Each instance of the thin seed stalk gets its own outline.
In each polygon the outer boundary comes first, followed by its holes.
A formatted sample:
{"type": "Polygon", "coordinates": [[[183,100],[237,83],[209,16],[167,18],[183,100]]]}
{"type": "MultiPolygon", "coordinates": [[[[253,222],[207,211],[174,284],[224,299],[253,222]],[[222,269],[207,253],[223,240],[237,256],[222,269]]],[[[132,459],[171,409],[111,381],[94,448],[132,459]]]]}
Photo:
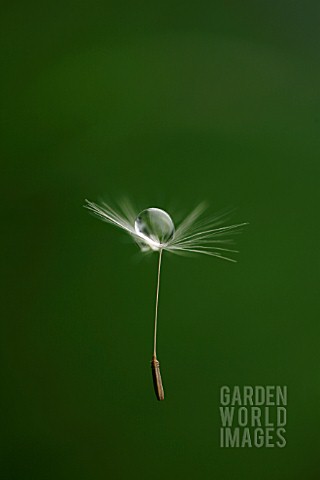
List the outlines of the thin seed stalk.
{"type": "Polygon", "coordinates": [[[164,391],[161,376],[160,369],[160,365],[156,355],[157,337],[158,310],[159,297],[160,281],[161,266],[162,254],[162,249],[160,249],[159,252],[158,273],[157,277],[156,300],[155,312],[154,325],[154,338],[153,351],[153,355],[151,363],[152,373],[154,388],[156,396],[159,401],[164,400],[164,391]]]}

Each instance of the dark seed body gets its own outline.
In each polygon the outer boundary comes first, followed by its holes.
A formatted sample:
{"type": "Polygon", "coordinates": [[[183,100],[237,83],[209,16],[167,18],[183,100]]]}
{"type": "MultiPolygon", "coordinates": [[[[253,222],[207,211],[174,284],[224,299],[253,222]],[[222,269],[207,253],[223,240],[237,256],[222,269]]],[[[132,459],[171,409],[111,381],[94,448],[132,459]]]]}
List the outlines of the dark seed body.
{"type": "Polygon", "coordinates": [[[158,400],[160,401],[164,400],[164,392],[160,371],[160,365],[155,355],[152,358],[151,364],[153,381],[155,393],[158,400]]]}

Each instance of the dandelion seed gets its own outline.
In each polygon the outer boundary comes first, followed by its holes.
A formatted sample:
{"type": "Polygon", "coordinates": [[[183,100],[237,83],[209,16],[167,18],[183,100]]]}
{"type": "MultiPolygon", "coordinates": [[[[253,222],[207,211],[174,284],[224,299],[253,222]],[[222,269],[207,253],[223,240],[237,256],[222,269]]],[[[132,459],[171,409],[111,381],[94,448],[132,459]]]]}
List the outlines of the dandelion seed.
{"type": "Polygon", "coordinates": [[[151,252],[155,251],[159,253],[158,262],[154,327],[153,354],[151,364],[154,388],[158,400],[164,400],[164,391],[160,371],[160,366],[156,353],[157,341],[158,307],[159,299],[161,264],[163,251],[167,251],[175,254],[186,255],[204,254],[233,262],[237,261],[231,256],[239,251],[224,247],[232,244],[231,234],[239,233],[247,223],[243,223],[227,226],[222,226],[229,212],[225,212],[210,218],[200,220],[205,208],[204,204],[198,205],[176,228],[172,219],[168,213],[158,208],[148,208],[137,214],[127,201],[117,211],[105,203],[99,205],[90,201],[86,200],[85,208],[87,208],[102,220],[126,231],[138,245],[143,252],[151,252]]]}

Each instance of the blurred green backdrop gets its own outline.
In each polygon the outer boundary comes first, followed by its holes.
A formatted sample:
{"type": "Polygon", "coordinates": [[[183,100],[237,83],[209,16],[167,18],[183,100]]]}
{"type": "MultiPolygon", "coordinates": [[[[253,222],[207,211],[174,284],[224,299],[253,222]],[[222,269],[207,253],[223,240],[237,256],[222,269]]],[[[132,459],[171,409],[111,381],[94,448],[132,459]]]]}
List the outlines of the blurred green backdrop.
{"type": "Polygon", "coordinates": [[[5,480],[124,479],[309,479],[319,478],[319,358],[318,243],[320,79],[319,46],[319,1],[176,2],[76,1],[35,2],[1,2],[2,179],[3,296],[2,307],[1,477],[5,480]],[[251,222],[237,241],[241,253],[237,265],[209,258],[192,259],[164,256],[159,318],[158,347],[167,399],[160,403],[155,400],[151,379],[152,328],[157,257],[142,258],[122,233],[92,218],[82,207],[84,199],[118,198],[125,194],[142,208],[158,205],[174,215],[188,212],[200,199],[209,201],[211,213],[230,205],[238,208],[233,220],[251,222]],[[221,385],[269,385],[289,385],[287,445],[284,449],[223,449],[219,447],[219,389],[221,385]]]}

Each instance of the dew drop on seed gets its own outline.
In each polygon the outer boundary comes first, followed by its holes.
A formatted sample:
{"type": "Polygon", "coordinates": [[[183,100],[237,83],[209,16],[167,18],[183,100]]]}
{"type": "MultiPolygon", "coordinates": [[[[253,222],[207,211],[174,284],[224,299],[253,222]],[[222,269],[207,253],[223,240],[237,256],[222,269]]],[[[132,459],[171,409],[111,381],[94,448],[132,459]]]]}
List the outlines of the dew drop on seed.
{"type": "Polygon", "coordinates": [[[173,238],[175,230],[174,224],[171,218],[168,213],[163,210],[156,208],[148,208],[139,213],[135,221],[135,229],[138,234],[148,238],[148,239],[161,245],[165,244],[173,238]]]}

